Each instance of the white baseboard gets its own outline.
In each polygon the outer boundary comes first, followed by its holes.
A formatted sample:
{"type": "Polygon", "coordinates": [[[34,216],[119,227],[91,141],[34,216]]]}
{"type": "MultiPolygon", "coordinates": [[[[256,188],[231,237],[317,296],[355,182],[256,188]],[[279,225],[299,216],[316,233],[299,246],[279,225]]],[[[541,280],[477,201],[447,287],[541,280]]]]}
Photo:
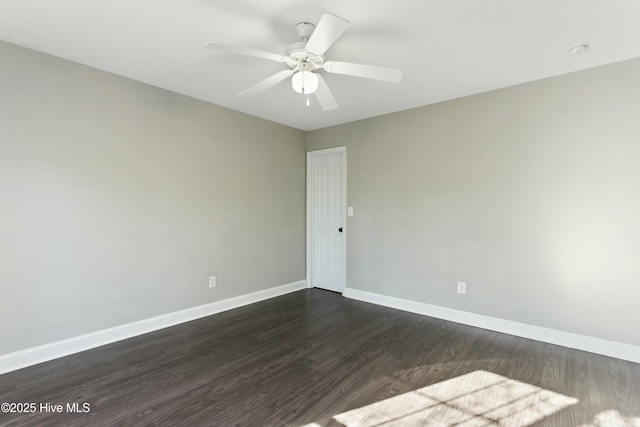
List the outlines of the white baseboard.
{"type": "Polygon", "coordinates": [[[11,353],[0,355],[0,374],[5,373],[37,364],[111,343],[211,315],[307,288],[304,280],[232,298],[186,309],[98,331],[11,353]]]}
{"type": "Polygon", "coordinates": [[[345,297],[427,316],[526,338],[562,346],[640,363],[640,347],[628,344],[552,329],[477,314],[424,303],[353,289],[347,287],[343,293],[345,297]]]}

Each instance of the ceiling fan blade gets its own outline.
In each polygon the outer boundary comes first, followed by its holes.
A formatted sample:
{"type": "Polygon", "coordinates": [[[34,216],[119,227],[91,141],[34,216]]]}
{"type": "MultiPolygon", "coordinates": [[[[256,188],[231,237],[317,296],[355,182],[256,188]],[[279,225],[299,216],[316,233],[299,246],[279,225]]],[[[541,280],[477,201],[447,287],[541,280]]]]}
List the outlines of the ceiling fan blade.
{"type": "Polygon", "coordinates": [[[286,62],[286,56],[251,48],[226,45],[214,42],[209,42],[205,44],[205,48],[215,51],[249,56],[281,62],[286,62]]]}
{"type": "Polygon", "coordinates": [[[324,68],[327,72],[354,76],[397,83],[401,80],[403,74],[402,70],[388,68],[368,65],[334,61],[325,61],[324,68]]]}
{"type": "Polygon", "coordinates": [[[242,92],[237,95],[239,96],[251,96],[256,95],[260,93],[293,75],[294,70],[283,70],[260,82],[256,84],[242,92]]]}
{"type": "Polygon", "coordinates": [[[343,33],[349,26],[350,22],[337,16],[329,14],[324,14],[321,18],[319,22],[308,41],[305,47],[306,50],[317,55],[323,55],[326,51],[343,33]]]}
{"type": "Polygon", "coordinates": [[[316,73],[318,80],[318,88],[314,93],[319,103],[324,111],[332,110],[338,108],[338,104],[328,86],[325,81],[320,74],[316,73]]]}

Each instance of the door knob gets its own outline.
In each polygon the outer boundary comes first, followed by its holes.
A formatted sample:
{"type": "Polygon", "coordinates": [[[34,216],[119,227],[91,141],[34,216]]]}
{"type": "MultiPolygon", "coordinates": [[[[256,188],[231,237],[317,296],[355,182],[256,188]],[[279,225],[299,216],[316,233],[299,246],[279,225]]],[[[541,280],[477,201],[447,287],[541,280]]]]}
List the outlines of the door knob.
{"type": "Polygon", "coordinates": [[[343,232],[343,228],[341,226],[338,231],[341,232],[343,232]]]}

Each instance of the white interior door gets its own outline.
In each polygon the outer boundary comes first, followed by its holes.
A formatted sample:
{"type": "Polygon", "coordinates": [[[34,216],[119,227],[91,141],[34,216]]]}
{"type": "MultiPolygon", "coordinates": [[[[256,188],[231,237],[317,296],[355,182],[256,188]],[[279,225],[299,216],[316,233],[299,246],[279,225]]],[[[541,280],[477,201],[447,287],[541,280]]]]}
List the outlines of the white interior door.
{"type": "Polygon", "coordinates": [[[308,274],[311,287],[316,287],[342,293],[345,286],[345,215],[346,191],[345,164],[346,152],[344,147],[337,149],[333,149],[313,151],[308,153],[308,218],[308,255],[308,274]]]}

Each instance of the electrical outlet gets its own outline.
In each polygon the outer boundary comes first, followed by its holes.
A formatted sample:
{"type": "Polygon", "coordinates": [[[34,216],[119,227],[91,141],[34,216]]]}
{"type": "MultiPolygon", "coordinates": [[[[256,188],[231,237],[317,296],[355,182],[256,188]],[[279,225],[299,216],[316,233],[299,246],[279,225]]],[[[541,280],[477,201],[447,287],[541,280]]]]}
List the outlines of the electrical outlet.
{"type": "Polygon", "coordinates": [[[466,294],[466,283],[464,282],[458,282],[457,285],[457,292],[460,294],[466,294]]]}
{"type": "Polygon", "coordinates": [[[213,288],[216,287],[216,276],[210,276],[209,279],[209,288],[213,288]]]}

